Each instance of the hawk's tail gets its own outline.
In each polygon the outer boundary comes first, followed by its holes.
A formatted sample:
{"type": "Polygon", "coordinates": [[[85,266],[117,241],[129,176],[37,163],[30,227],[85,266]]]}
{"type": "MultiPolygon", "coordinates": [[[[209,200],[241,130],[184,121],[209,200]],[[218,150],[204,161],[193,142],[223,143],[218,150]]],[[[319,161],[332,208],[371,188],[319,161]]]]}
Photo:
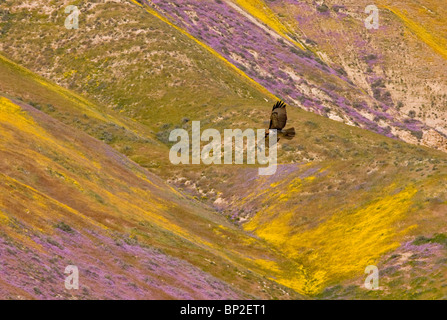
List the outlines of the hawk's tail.
{"type": "Polygon", "coordinates": [[[289,139],[293,139],[291,138],[295,137],[296,133],[294,128],[293,127],[288,129],[283,129],[281,132],[284,137],[284,138],[289,139]]]}

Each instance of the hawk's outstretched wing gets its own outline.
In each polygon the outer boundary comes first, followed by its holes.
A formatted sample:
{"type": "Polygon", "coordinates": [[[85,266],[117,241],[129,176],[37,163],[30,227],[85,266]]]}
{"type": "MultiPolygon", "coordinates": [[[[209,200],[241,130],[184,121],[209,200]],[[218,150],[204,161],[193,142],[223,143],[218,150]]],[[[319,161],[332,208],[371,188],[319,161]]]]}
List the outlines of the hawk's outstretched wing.
{"type": "Polygon", "coordinates": [[[273,129],[282,130],[285,126],[287,122],[287,119],[286,104],[281,101],[278,101],[273,107],[271,116],[269,129],[273,129]]]}

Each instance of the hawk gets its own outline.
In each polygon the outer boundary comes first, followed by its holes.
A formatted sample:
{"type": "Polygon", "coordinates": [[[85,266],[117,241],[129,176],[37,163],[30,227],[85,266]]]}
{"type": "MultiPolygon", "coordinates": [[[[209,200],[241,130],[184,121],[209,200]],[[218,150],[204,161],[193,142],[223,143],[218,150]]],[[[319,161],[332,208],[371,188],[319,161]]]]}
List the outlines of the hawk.
{"type": "MultiPolygon", "coordinates": [[[[286,125],[287,121],[287,116],[286,105],[283,101],[278,101],[273,107],[270,119],[269,131],[271,129],[277,129],[278,134],[288,139],[292,139],[295,135],[295,129],[293,128],[288,129],[284,129],[286,125]]],[[[267,131],[266,135],[267,137],[269,133],[267,131]]]]}

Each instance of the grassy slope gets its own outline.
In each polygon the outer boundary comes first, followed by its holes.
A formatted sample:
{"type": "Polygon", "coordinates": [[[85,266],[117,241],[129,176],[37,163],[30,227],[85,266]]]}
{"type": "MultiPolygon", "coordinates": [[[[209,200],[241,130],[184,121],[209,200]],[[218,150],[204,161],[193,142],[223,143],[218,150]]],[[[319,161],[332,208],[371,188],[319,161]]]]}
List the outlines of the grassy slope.
{"type": "MultiPolygon", "coordinates": [[[[94,103],[35,74],[0,55],[0,92],[4,95],[27,103],[68,125],[85,132],[94,137],[107,143],[115,145],[117,149],[124,153],[129,152],[125,145],[131,144],[136,148],[146,149],[149,144],[152,153],[165,152],[165,146],[159,142],[151,130],[121,114],[102,108],[98,104],[94,103]]],[[[144,164],[151,166],[150,161],[144,164]]]]}
{"type": "Polygon", "coordinates": [[[363,24],[362,7],[351,2],[344,7],[335,5],[331,8],[304,2],[275,1],[266,3],[262,1],[202,2],[191,0],[177,3],[154,0],[148,3],[172,21],[206,43],[254,79],[276,94],[292,104],[338,120],[390,136],[396,136],[407,142],[425,145],[446,151],[447,139],[439,132],[445,132],[444,123],[442,78],[434,80],[438,66],[443,67],[442,57],[436,57],[436,52],[427,52],[433,65],[419,64],[417,73],[413,69],[402,72],[408,68],[407,56],[412,62],[415,57],[413,51],[419,51],[418,42],[409,35],[410,45],[406,45],[400,36],[401,23],[382,14],[382,29],[377,32],[367,31],[363,24]],[[401,54],[396,64],[395,50],[389,48],[389,43],[398,44],[401,54]],[[406,96],[409,87],[417,87],[419,93],[410,98],[406,96]],[[387,50],[387,69],[383,69],[384,63],[381,51],[387,50]],[[413,77],[422,72],[427,74],[427,78],[413,77]],[[301,51],[300,39],[309,51],[301,51]],[[409,119],[409,111],[416,112],[413,116],[417,119],[409,119]],[[217,19],[209,12],[219,12],[217,19]],[[389,32],[396,38],[389,42],[389,32]],[[432,105],[428,109],[424,104],[432,105]],[[394,75],[396,71],[401,78],[394,75]],[[424,90],[428,83],[428,91],[424,90]]]}
{"type": "MultiPolygon", "coordinates": [[[[347,285],[322,293],[321,297],[336,296],[352,297],[356,295],[397,297],[418,292],[425,285],[406,283],[431,274],[428,270],[435,267],[435,273],[446,272],[436,254],[426,259],[426,265],[415,270],[412,279],[403,278],[401,268],[416,261],[405,259],[390,275],[390,285],[386,284],[380,293],[369,293],[360,289],[363,279],[363,264],[375,262],[387,268],[386,255],[400,254],[405,258],[415,247],[406,248],[405,244],[421,234],[431,239],[435,233],[445,232],[445,155],[426,149],[413,147],[299,110],[290,110],[291,125],[299,129],[297,138],[290,142],[281,142],[280,163],[285,164],[286,172],[263,182],[256,179],[255,169],[247,167],[166,167],[166,146],[160,146],[160,153],[152,148],[136,148],[132,141],[125,142],[133,150],[130,155],[137,160],[148,159],[159,164],[161,174],[202,197],[202,201],[212,203],[217,199],[227,201],[222,207],[223,213],[232,216],[253,219],[243,227],[262,237],[281,252],[281,256],[253,257],[252,263],[268,276],[303,293],[318,294],[327,286],[338,284],[347,285]],[[356,228],[368,226],[368,235],[380,245],[378,251],[360,250],[352,245],[343,247],[345,233],[351,232],[352,243],[363,243],[363,233],[356,233],[356,228]],[[409,286],[405,294],[391,284],[397,280],[409,286]],[[269,231],[269,225],[281,227],[275,232],[269,231]],[[334,261],[335,266],[326,265],[324,261],[334,261]],[[315,172],[307,172],[308,168],[315,168],[315,172]],[[371,223],[378,223],[376,228],[370,227],[371,223]],[[402,200],[402,206],[395,203],[402,200]],[[297,165],[303,162],[309,165],[297,165]]],[[[129,103],[115,108],[119,112],[112,121],[124,121],[129,117],[139,121],[128,121],[135,126],[141,126],[141,138],[152,139],[151,129],[170,128],[182,124],[184,116],[192,119],[209,118],[210,122],[204,125],[217,128],[240,127],[264,127],[271,105],[263,100],[266,96],[206,51],[202,51],[189,40],[146,14],[143,20],[163,31],[155,34],[158,41],[151,50],[161,53],[155,60],[163,59],[162,66],[177,71],[164,74],[160,70],[140,83],[141,89],[128,91],[141,73],[141,52],[131,59],[134,63],[120,70],[120,77],[111,81],[114,69],[96,61],[82,60],[71,79],[74,87],[107,105],[115,98],[129,103]],[[180,61],[178,51],[167,60],[160,51],[173,44],[170,32],[174,32],[177,41],[184,41],[192,47],[180,61]],[[90,77],[96,77],[107,84],[99,88],[89,84],[90,77]],[[178,64],[192,66],[179,73],[178,64]],[[149,93],[160,93],[154,103],[149,93]],[[152,110],[161,103],[163,112],[152,110]],[[165,81],[174,74],[180,78],[165,81]],[[206,108],[200,108],[204,102],[209,104],[206,108]],[[183,85],[171,87],[177,81],[183,85]]],[[[115,52],[125,43],[121,40],[107,44],[107,49],[115,52]]],[[[43,72],[49,67],[28,60],[23,62],[43,72]]],[[[139,14],[131,7],[119,7],[130,16],[139,14]]],[[[428,297],[437,297],[445,291],[441,286],[436,292],[426,293],[428,297]]],[[[20,86],[9,88],[10,95],[16,96],[20,86]]],[[[75,125],[71,115],[65,115],[67,124],[75,125]]],[[[47,97],[39,97],[44,93],[35,95],[45,106],[47,97]]],[[[133,43],[129,39],[126,50],[133,47],[133,43]]],[[[105,114],[110,113],[103,107],[97,107],[105,114]]],[[[64,116],[57,113],[53,115],[63,120],[64,116]]],[[[446,278],[441,274],[440,286],[446,278]]],[[[120,144],[110,143],[119,150],[120,144]]],[[[242,246],[255,240],[247,240],[242,246]]]]}
{"type": "Polygon", "coordinates": [[[443,24],[443,18],[446,14],[445,10],[438,1],[426,1],[425,3],[428,7],[421,5],[418,6],[417,3],[410,3],[410,6],[405,6],[402,4],[398,5],[394,4],[390,6],[384,6],[404,22],[404,24],[426,44],[435,51],[447,59],[447,40],[441,35],[446,32],[446,30],[443,24]],[[415,21],[409,18],[410,15],[415,17],[415,21]]]}
{"type": "MultiPolygon", "coordinates": [[[[120,142],[136,150],[137,160],[148,166],[154,163],[167,162],[167,147],[152,139],[151,125],[143,125],[125,116],[124,112],[118,113],[87,101],[73,93],[50,83],[13,63],[6,58],[2,58],[0,65],[1,71],[1,91],[9,97],[17,98],[31,103],[36,109],[40,109],[55,118],[62,121],[66,124],[86,132],[113,145],[116,149],[120,149],[120,142]],[[107,139],[111,134],[114,139],[107,139]]],[[[214,269],[216,273],[225,277],[229,274],[230,279],[233,271],[248,281],[245,285],[249,288],[256,285],[248,271],[236,268],[229,271],[214,267],[219,258],[212,255],[207,257],[207,253],[202,253],[199,249],[198,258],[194,255],[194,248],[180,246],[169,231],[157,231],[154,239],[160,239],[161,244],[157,242],[154,247],[163,249],[165,241],[170,249],[174,248],[174,255],[190,260],[207,271],[214,269]]],[[[235,255],[235,264],[245,261],[249,261],[249,267],[255,270],[263,270],[268,273],[265,268],[251,261],[264,258],[288,261],[272,251],[272,253],[276,258],[269,257],[268,248],[261,244],[262,257],[256,257],[249,249],[256,241],[244,235],[234,237],[233,232],[241,233],[229,225],[225,228],[225,220],[215,217],[220,223],[217,228],[212,224],[207,223],[205,228],[211,228],[211,232],[216,238],[209,243],[222,243],[221,237],[235,242],[225,246],[235,249],[240,246],[245,252],[242,256],[235,255]]],[[[267,282],[259,287],[253,287],[253,292],[263,289],[254,296],[270,298],[284,296],[284,291],[267,282]]],[[[194,217],[193,222],[185,223],[200,233],[206,232],[200,225],[198,217],[194,217]]],[[[104,201],[98,185],[90,196],[96,201],[104,201]]],[[[5,216],[5,223],[16,218],[18,222],[21,218],[15,216],[16,212],[5,216]]],[[[149,284],[145,292],[130,297],[150,296],[148,292],[152,290],[149,284]]],[[[229,77],[230,81],[234,81],[234,88],[240,88],[242,83],[237,78],[234,80],[229,77]]],[[[149,201],[147,205],[139,202],[138,208],[153,207],[154,203],[149,201]]],[[[175,214],[176,218],[188,219],[183,211],[175,214]]],[[[25,285],[24,290],[28,292],[27,297],[34,294],[30,287],[25,285]]],[[[195,243],[201,243],[189,234],[186,237],[195,243]]],[[[203,210],[200,204],[193,204],[194,210],[203,210]]],[[[31,166],[26,172],[34,172],[39,170],[31,166]]],[[[54,211],[47,215],[57,214],[60,209],[54,207],[54,211]]],[[[144,230],[145,237],[151,237],[150,231],[144,230]]],[[[64,259],[74,261],[79,258],[75,256],[71,260],[69,255],[64,259]]],[[[75,139],[80,134],[76,130],[72,133],[75,139]]],[[[136,182],[132,181],[123,185],[133,186],[136,182]]],[[[55,295],[46,292],[43,297],[50,297],[55,295]]],[[[107,268],[118,274],[120,273],[108,265],[107,268]]],[[[227,268],[231,268],[231,263],[221,264],[227,268]]],[[[48,222],[47,226],[52,230],[53,222],[48,222]]],[[[99,256],[98,252],[91,252],[92,257],[99,256]]],[[[182,297],[181,293],[171,295],[171,297],[182,297]]],[[[260,95],[257,90],[247,87],[256,94],[260,95]]],[[[80,172],[89,171],[85,167],[79,169],[80,172]]],[[[44,189],[44,186],[35,186],[36,190],[44,189]]],[[[76,223],[68,219],[67,224],[72,225],[76,223]]],[[[51,288],[59,294],[59,288],[51,288]]],[[[200,294],[193,294],[192,297],[201,297],[200,294]]],[[[92,295],[98,297],[100,290],[92,295]]],[[[290,296],[296,297],[295,293],[290,292],[290,296]]],[[[127,293],[124,288],[121,297],[127,293]]],[[[10,292],[6,291],[4,296],[9,296],[10,292]]],[[[57,171],[54,175],[59,176],[61,172],[57,171]]],[[[178,117],[186,115],[174,113],[178,117]]],[[[131,209],[125,208],[127,215],[131,209]]],[[[145,221],[141,221],[142,226],[146,226],[145,221]]],[[[15,245],[23,248],[23,243],[15,245]]],[[[220,249],[215,251],[221,256],[220,249]]],[[[25,246],[32,246],[28,241],[25,246]]],[[[238,283],[243,284],[240,280],[234,280],[238,283]]],[[[163,117],[167,114],[157,113],[163,117]]],[[[33,273],[28,270],[29,274],[33,277],[33,273]]],[[[245,292],[242,296],[248,297],[245,292]]],[[[110,298],[114,295],[105,295],[110,298]]],[[[20,271],[21,266],[15,271],[20,271]]],[[[50,249],[49,255],[53,254],[50,249]]],[[[207,98],[212,94],[208,93],[207,98]]],[[[199,60],[203,59],[199,55],[199,60]]],[[[9,160],[5,156],[5,161],[9,160]]],[[[135,199],[133,203],[138,203],[135,199]]],[[[122,234],[117,234],[118,238],[122,234]]]]}
{"type": "MultiPolygon", "coordinates": [[[[427,297],[442,297],[445,293],[446,269],[440,260],[446,249],[439,249],[439,254],[430,257],[420,269],[413,270],[412,277],[400,281],[407,286],[405,291],[398,290],[393,283],[404,271],[396,267],[388,282],[383,279],[381,293],[367,291],[362,288],[364,279],[363,272],[368,264],[377,264],[382,271],[389,267],[383,256],[399,255],[406,245],[422,235],[431,238],[437,233],[446,234],[445,215],[447,211],[446,188],[447,159],[443,153],[414,147],[354,128],[348,128],[338,123],[303,112],[292,114],[292,125],[299,129],[295,140],[280,142],[278,174],[264,178],[257,176],[257,170],[249,167],[221,167],[218,174],[215,168],[190,168],[177,172],[174,180],[180,188],[185,188],[206,202],[212,203],[231,220],[264,239],[302,267],[270,264],[272,275],[279,282],[287,285],[302,293],[311,295],[320,294],[325,287],[343,283],[348,279],[357,279],[349,284],[358,291],[360,296],[381,298],[420,297],[420,290],[427,297]],[[423,277],[431,277],[432,267],[438,275],[436,292],[426,292],[430,287],[410,282],[423,277]]],[[[352,287],[348,293],[336,293],[341,296],[353,298],[352,287]]],[[[405,257],[412,256],[419,246],[407,251],[405,257]]],[[[409,260],[404,262],[409,264],[417,262],[409,260]]]]}
{"type": "MultiPolygon", "coordinates": [[[[186,120],[203,119],[204,124],[222,116],[221,108],[230,106],[242,114],[248,108],[253,109],[263,102],[266,110],[273,101],[272,96],[236,69],[229,72],[228,63],[219,59],[204,46],[200,46],[187,34],[174,28],[128,1],[93,3],[78,1],[78,5],[84,16],[79,30],[66,30],[63,23],[65,18],[62,3],[49,3],[44,6],[48,13],[43,15],[39,5],[29,9],[7,3],[10,14],[8,32],[2,35],[2,48],[7,56],[12,57],[19,63],[42,75],[49,77],[54,81],[87,96],[101,106],[103,114],[115,114],[120,121],[125,117],[132,119],[130,129],[149,139],[156,135],[163,142],[167,142],[167,132],[177,126],[184,126],[186,120]],[[26,38],[36,30],[41,36],[37,43],[26,38]],[[17,28],[19,20],[23,22],[27,30],[17,28]],[[25,55],[29,49],[34,55],[25,55]],[[136,125],[144,125],[133,129],[136,125]]],[[[112,145],[132,159],[145,166],[156,168],[165,165],[166,160],[161,157],[146,157],[156,151],[133,139],[122,140],[126,134],[108,125],[95,126],[88,123],[80,128],[112,145]]],[[[85,122],[81,114],[70,118],[85,122]]],[[[64,122],[63,115],[52,114],[64,122]]]]}
{"type": "MultiPolygon", "coordinates": [[[[78,298],[261,298],[286,297],[285,290],[261,277],[269,271],[254,262],[259,259],[283,259],[261,242],[249,236],[200,204],[191,202],[157,178],[106,145],[51,118],[29,106],[1,97],[0,104],[1,146],[1,167],[0,234],[2,262],[2,297],[68,298],[72,295],[78,298]],[[81,273],[81,290],[73,293],[63,289],[63,271],[68,264],[78,265],[81,273]]],[[[290,291],[290,297],[297,296],[290,291]]]]}
{"type": "MultiPolygon", "coordinates": [[[[430,128],[444,132],[445,113],[442,78],[438,79],[433,71],[444,64],[434,55],[430,66],[414,59],[413,51],[417,51],[417,43],[409,35],[408,49],[401,45],[401,37],[392,42],[399,43],[412,65],[422,77],[411,77],[415,72],[400,72],[396,69],[408,70],[407,61],[394,59],[394,50],[389,49],[385,37],[388,29],[372,37],[370,32],[365,30],[358,5],[346,4],[346,12],[322,14],[313,6],[303,2],[297,9],[278,2],[254,6],[252,2],[240,1],[236,3],[293,44],[296,39],[309,40],[306,46],[329,63],[323,63],[315,57],[299,58],[289,50],[294,48],[278,44],[253,28],[245,37],[248,47],[255,45],[249,42],[255,35],[263,47],[273,48],[252,60],[247,52],[230,52],[236,56],[229,57],[222,52],[220,45],[213,43],[210,48],[209,33],[200,35],[201,30],[192,32],[193,24],[209,26],[209,17],[184,24],[175,16],[168,18],[181,27],[174,26],[158,13],[149,9],[151,16],[139,9],[136,4],[124,1],[95,4],[78,1],[83,17],[80,30],[65,30],[63,26],[64,17],[62,4],[51,3],[43,6],[5,4],[2,41],[4,52],[15,60],[63,85],[87,94],[108,107],[150,126],[152,131],[163,135],[166,127],[181,126],[183,118],[189,118],[208,105],[230,105],[234,100],[227,98],[237,96],[239,105],[255,105],[262,101],[258,85],[249,80],[246,74],[268,87],[277,80],[268,78],[269,73],[281,80],[268,88],[274,93],[321,114],[388,135],[395,135],[408,142],[444,149],[447,140],[430,128]],[[340,67],[345,68],[355,87],[336,71],[340,67]],[[229,66],[238,74],[236,82],[223,71],[229,66]],[[280,76],[284,71],[293,77],[292,85],[280,76]],[[39,34],[38,43],[28,38],[37,30],[39,34]],[[414,111],[419,122],[408,117],[409,111],[414,111]],[[365,61],[367,56],[381,57],[378,61],[365,61]],[[331,34],[332,30],[348,30],[344,32],[331,34]],[[33,15],[33,20],[25,13],[29,10],[33,15]],[[26,28],[17,28],[19,20],[26,28]],[[245,73],[235,69],[234,65],[244,69],[245,73]],[[420,92],[427,84],[428,92],[420,92]],[[244,79],[245,85],[241,87],[240,78],[244,79]],[[313,45],[311,39],[321,39],[313,45]],[[275,73],[279,66],[284,69],[275,73]],[[155,123],[149,119],[161,120],[155,123]],[[221,61],[215,64],[216,57],[221,61]],[[262,61],[264,55],[268,62],[262,61]]],[[[160,163],[152,163],[134,152],[133,146],[123,143],[121,151],[147,166],[160,166],[160,163]]],[[[381,22],[393,30],[392,35],[399,35],[400,22],[387,17],[381,22]]],[[[228,49],[233,50],[226,38],[218,37],[218,41],[228,49]]],[[[235,16],[245,27],[246,18],[235,16]]],[[[213,116],[202,112],[196,116],[207,117],[213,116]]],[[[199,9],[191,7],[192,12],[199,9]]]]}
{"type": "MultiPolygon", "coordinates": [[[[414,112],[415,118],[446,135],[446,94],[445,69],[446,43],[442,36],[445,32],[445,9],[442,1],[435,0],[417,1],[379,1],[377,4],[379,8],[380,29],[369,31],[364,26],[364,20],[367,16],[363,10],[372,3],[365,1],[347,1],[326,1],[328,12],[320,12],[313,1],[302,1],[299,5],[286,1],[267,2],[267,6],[280,17],[282,23],[288,25],[302,38],[310,39],[312,49],[323,54],[328,62],[341,65],[355,84],[381,101],[386,101],[388,94],[394,103],[393,109],[397,107],[402,119],[407,118],[410,112],[414,112]],[[377,79],[382,79],[382,83],[378,85],[377,79]],[[368,56],[376,58],[368,61],[368,56]]],[[[424,145],[432,144],[431,133],[426,132],[420,141],[424,145]]],[[[404,133],[400,133],[401,138],[408,142],[416,143],[418,137],[412,137],[404,133]]],[[[435,143],[444,151],[447,140],[435,143]]]]}

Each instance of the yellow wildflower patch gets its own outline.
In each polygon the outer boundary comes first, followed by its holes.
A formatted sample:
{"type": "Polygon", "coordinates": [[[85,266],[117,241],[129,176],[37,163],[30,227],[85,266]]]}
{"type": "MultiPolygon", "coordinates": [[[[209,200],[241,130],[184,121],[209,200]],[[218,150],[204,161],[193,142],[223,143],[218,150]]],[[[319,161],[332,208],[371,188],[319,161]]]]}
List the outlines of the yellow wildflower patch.
{"type": "Polygon", "coordinates": [[[269,260],[261,259],[256,259],[254,262],[258,265],[264,269],[266,269],[274,273],[278,273],[281,271],[277,263],[273,261],[269,260]]]}
{"type": "Polygon", "coordinates": [[[404,22],[407,27],[419,38],[434,50],[445,58],[447,58],[447,41],[441,37],[434,35],[429,32],[421,25],[417,23],[409,18],[403,13],[397,9],[387,6],[384,7],[390,11],[404,22]]]}
{"type": "MultiPolygon", "coordinates": [[[[246,230],[253,231],[260,237],[271,243],[289,258],[303,265],[305,272],[295,274],[289,270],[283,270],[277,280],[280,283],[306,294],[316,294],[327,284],[336,280],[344,279],[355,274],[362,274],[366,266],[373,264],[385,253],[398,247],[396,224],[403,219],[411,204],[411,199],[417,191],[414,187],[409,187],[396,194],[390,194],[396,186],[392,185],[384,191],[389,194],[364,205],[361,207],[343,211],[333,215],[314,228],[300,232],[293,227],[295,212],[291,211],[280,214],[272,214],[272,208],[259,213],[255,218],[245,225],[246,230]]],[[[407,227],[406,232],[411,229],[407,227]]]]}
{"type": "Polygon", "coordinates": [[[300,48],[304,50],[304,46],[298,42],[294,40],[287,35],[290,31],[276,16],[274,12],[265,4],[263,0],[234,0],[237,4],[254,17],[269,27],[281,36],[285,38],[300,48]]]}

